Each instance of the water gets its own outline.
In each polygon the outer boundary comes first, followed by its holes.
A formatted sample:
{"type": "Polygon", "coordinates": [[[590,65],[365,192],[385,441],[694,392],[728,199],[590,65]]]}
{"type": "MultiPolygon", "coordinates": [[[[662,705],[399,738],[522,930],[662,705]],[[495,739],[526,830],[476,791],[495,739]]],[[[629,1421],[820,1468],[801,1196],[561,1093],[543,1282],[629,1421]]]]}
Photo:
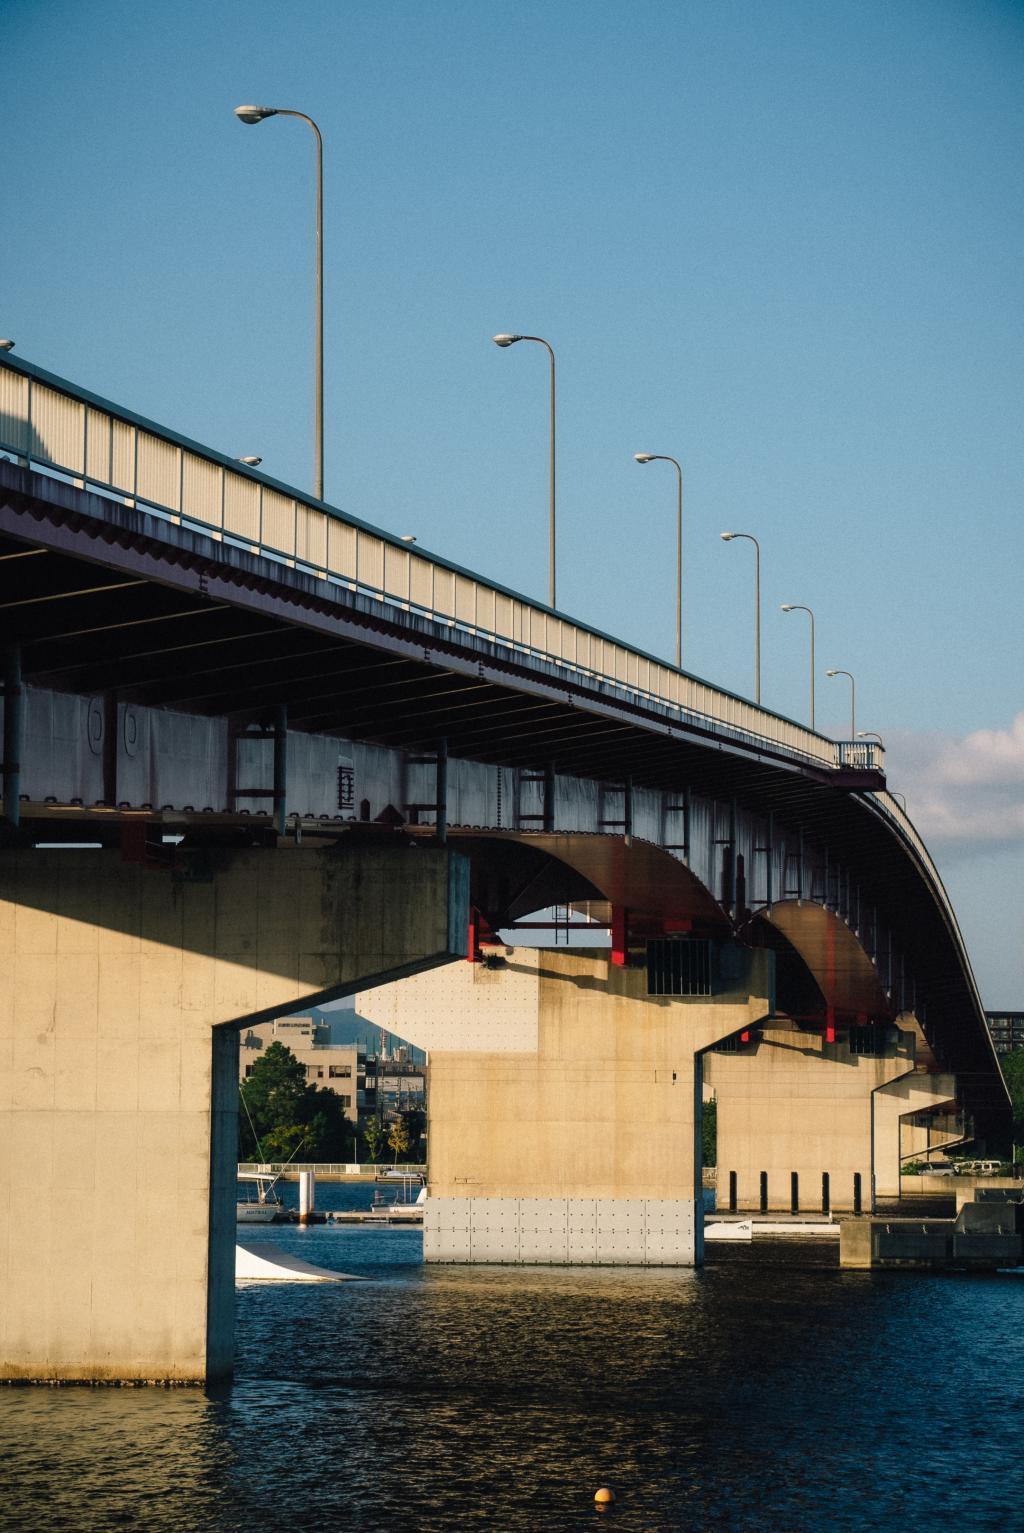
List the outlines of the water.
{"type": "MultiPolygon", "coordinates": [[[[151,1533],[274,1533],[290,1527],[382,1533],[438,1533],[477,1528],[516,1533],[607,1527],[644,1533],[817,1533],[1010,1531],[1024,1525],[1024,1468],[1018,1443],[1024,1338],[1024,1278],[840,1273],[833,1246],[717,1249],[705,1271],[423,1268],[418,1230],[368,1227],[248,1228],[245,1240],[273,1244],[364,1280],[336,1286],[252,1286],[238,1290],[238,1374],[230,1391],[19,1388],[0,1393],[0,1526],[4,1533],[139,1528],[151,1533]],[[602,1515],[591,1501],[602,1483],[616,1489],[617,1505],[602,1515]]],[[[321,1189],[321,1202],[368,1201],[371,1189],[321,1189]]]]}

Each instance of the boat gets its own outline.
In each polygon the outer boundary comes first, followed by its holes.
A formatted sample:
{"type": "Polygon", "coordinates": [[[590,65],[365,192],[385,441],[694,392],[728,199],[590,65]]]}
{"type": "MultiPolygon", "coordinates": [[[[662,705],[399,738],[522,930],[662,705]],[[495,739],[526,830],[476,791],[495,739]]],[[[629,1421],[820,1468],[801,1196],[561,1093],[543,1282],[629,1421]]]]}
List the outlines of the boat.
{"type": "Polygon", "coordinates": [[[250,1172],[237,1172],[237,1182],[254,1185],[255,1195],[236,1201],[236,1223],[259,1224],[272,1223],[285,1217],[284,1203],[274,1189],[277,1178],[262,1173],[250,1172]]]}

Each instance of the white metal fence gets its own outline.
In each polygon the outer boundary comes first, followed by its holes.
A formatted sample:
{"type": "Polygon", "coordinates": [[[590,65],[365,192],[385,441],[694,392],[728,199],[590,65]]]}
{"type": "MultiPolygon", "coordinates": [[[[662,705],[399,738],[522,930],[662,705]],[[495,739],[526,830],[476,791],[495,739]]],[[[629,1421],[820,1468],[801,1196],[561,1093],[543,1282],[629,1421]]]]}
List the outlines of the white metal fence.
{"type": "Polygon", "coordinates": [[[574,679],[597,684],[642,703],[654,702],[686,723],[828,766],[882,767],[882,748],[857,742],[851,750],[800,725],[693,677],[663,662],[425,552],[418,551],[342,513],[22,361],[0,353],[0,448],[25,464],[60,474],[142,511],[200,529],[215,537],[312,574],[331,586],[360,593],[390,609],[418,613],[440,627],[478,635],[516,657],[540,659],[574,679]]]}

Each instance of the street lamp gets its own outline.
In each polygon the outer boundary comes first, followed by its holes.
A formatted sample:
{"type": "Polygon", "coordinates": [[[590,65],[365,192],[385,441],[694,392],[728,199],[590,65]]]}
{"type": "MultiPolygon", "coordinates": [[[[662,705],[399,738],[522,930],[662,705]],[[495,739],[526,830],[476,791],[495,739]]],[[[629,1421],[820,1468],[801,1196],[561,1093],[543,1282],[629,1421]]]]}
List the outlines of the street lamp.
{"type": "Polygon", "coordinates": [[[836,669],[829,669],[826,674],[830,677],[841,675],[848,677],[851,683],[851,716],[850,739],[853,740],[857,739],[855,720],[855,680],[853,674],[846,670],[836,669]]]}
{"type": "Polygon", "coordinates": [[[547,349],[550,360],[550,441],[549,464],[549,606],[554,609],[556,604],[555,505],[555,379],[555,355],[550,343],[541,337],[504,333],[493,336],[494,343],[500,347],[506,348],[520,341],[531,341],[542,345],[547,349]]]}
{"type": "Polygon", "coordinates": [[[253,455],[246,455],[238,458],[235,460],[246,466],[255,468],[260,465],[263,461],[261,456],[253,455]]]}
{"type": "Polygon", "coordinates": [[[9,352],[15,348],[15,343],[12,339],[2,338],[0,341],[0,351],[9,352]]]}
{"type": "Polygon", "coordinates": [[[323,500],[323,164],[323,150],[321,133],[313,119],[299,111],[251,105],[235,107],[234,112],[241,122],[252,126],[273,115],[286,115],[301,119],[309,125],[315,135],[317,156],[316,219],[316,306],[315,329],[315,432],[314,465],[315,493],[317,499],[323,500]]]}
{"type": "Polygon", "coordinates": [[[813,611],[809,607],[798,604],[783,604],[780,609],[784,612],[790,612],[796,610],[804,611],[810,616],[810,726],[812,732],[815,728],[815,617],[813,611]]]}
{"type": "Polygon", "coordinates": [[[760,544],[754,535],[738,532],[723,532],[720,536],[723,541],[730,541],[740,539],[752,541],[755,548],[755,673],[756,681],[755,702],[760,705],[761,698],[761,612],[760,589],[760,544]]]}
{"type": "Polygon", "coordinates": [[[884,750],[884,741],[879,733],[870,731],[858,731],[856,738],[868,738],[876,740],[884,750]]]}
{"type": "Polygon", "coordinates": [[[676,666],[681,669],[682,651],[682,468],[675,458],[668,455],[641,453],[635,453],[634,460],[641,465],[654,461],[667,461],[673,464],[676,470],[678,483],[676,559],[676,666]]]}

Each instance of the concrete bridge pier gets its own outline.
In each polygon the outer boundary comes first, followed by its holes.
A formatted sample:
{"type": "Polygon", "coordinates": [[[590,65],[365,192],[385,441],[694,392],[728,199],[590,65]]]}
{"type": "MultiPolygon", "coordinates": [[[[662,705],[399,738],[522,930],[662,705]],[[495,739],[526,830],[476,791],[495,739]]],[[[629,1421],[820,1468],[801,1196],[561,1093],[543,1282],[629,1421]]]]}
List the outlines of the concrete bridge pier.
{"type": "Polygon", "coordinates": [[[428,1262],[595,1265],[695,1265],[702,1260],[700,1145],[701,1051],[716,1040],[751,1026],[771,1010],[773,955],[725,944],[716,946],[712,996],[650,995],[647,968],[618,966],[594,950],[491,950],[485,961],[420,976],[360,998],[360,1011],[430,1050],[429,1189],[424,1228],[424,1256],[428,1262]]]}
{"type": "MultiPolygon", "coordinates": [[[[901,1197],[900,1170],[904,1152],[904,1137],[908,1137],[904,1120],[918,1114],[948,1106],[955,1110],[957,1083],[954,1076],[944,1073],[931,1073],[920,1067],[889,1082],[873,1094],[873,1118],[875,1157],[875,1189],[877,1198],[894,1199],[901,1197]]],[[[962,1129],[940,1137],[928,1147],[933,1150],[940,1144],[955,1144],[963,1137],[962,1129]]]]}
{"type": "Polygon", "coordinates": [[[238,1026],[444,963],[466,951],[468,867],[458,854],[435,848],[314,850],[281,843],[277,849],[178,851],[174,868],[127,862],[114,850],[5,851],[0,858],[0,1380],[199,1384],[231,1373],[233,1340],[238,1026]]]}
{"type": "Polygon", "coordinates": [[[705,1062],[705,1081],[717,1101],[718,1207],[743,1211],[872,1212],[874,1197],[897,1198],[900,1194],[900,1126],[902,1117],[952,1100],[957,1090],[952,1076],[928,1073],[918,1054],[921,1032],[914,1018],[903,1014],[894,1024],[874,1026],[851,1023],[831,1031],[777,1016],[732,1052],[711,1051],[705,1062]]]}

